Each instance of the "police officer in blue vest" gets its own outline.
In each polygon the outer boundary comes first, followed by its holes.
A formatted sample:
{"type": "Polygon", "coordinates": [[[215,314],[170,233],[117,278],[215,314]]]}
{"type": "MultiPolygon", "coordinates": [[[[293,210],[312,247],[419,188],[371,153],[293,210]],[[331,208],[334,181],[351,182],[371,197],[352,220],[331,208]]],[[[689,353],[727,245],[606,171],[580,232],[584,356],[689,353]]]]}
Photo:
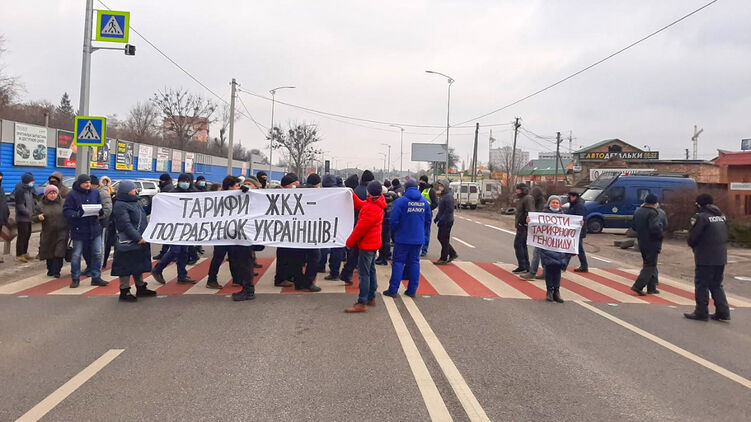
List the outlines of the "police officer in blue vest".
{"type": "Polygon", "coordinates": [[[714,205],[712,196],[708,194],[701,194],[696,197],[697,214],[692,218],[688,241],[693,250],[695,259],[695,293],[696,307],[694,312],[683,314],[687,319],[707,321],[709,317],[709,294],[711,294],[715,304],[715,314],[710,315],[713,320],[730,321],[730,311],[728,302],[722,285],[724,269],[727,262],[727,236],[726,217],[718,207],[714,205]]]}

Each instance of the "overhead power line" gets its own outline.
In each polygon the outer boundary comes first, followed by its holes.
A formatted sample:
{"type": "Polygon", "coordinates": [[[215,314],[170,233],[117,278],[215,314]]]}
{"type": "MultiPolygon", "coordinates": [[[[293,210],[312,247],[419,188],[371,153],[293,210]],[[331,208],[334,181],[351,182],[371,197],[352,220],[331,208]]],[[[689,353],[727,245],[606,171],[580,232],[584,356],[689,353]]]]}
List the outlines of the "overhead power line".
{"type": "Polygon", "coordinates": [[[715,3],[720,0],[713,0],[700,7],[662,27],[637,40],[626,46],[595,62],[586,67],[563,78],[534,92],[512,102],[494,110],[476,117],[457,123],[460,125],[475,121],[491,115],[509,108],[546,91],[571,79],[626,51],[637,45],[679,23],[715,3]]]}

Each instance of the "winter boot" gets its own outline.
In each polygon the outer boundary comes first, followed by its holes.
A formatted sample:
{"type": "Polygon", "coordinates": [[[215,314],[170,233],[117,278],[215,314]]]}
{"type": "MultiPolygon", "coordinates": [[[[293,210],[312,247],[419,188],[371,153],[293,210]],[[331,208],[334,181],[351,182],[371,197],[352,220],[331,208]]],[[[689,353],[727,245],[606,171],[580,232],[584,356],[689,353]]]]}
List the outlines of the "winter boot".
{"type": "Polygon", "coordinates": [[[554,294],[552,290],[547,290],[546,297],[546,301],[550,302],[554,302],[555,301],[554,296],[554,294]]]}
{"type": "Polygon", "coordinates": [[[70,288],[75,288],[79,287],[80,281],[79,279],[72,279],[70,286],[70,288]]]}
{"type": "Polygon", "coordinates": [[[564,303],[564,301],[561,297],[560,292],[560,290],[556,289],[553,293],[553,299],[558,303],[564,303]]]}
{"type": "Polygon", "coordinates": [[[695,311],[691,313],[684,313],[684,317],[688,319],[702,321],[708,321],[709,318],[707,314],[698,313],[695,311]]]}
{"type": "Polygon", "coordinates": [[[166,280],[164,278],[162,273],[156,273],[152,272],[152,276],[158,283],[162,284],[166,284],[166,280]]]}
{"type": "Polygon", "coordinates": [[[143,283],[145,284],[139,286],[138,284],[136,287],[136,296],[139,297],[152,297],[157,295],[157,292],[153,290],[149,290],[146,283],[143,283]]]}
{"type": "Polygon", "coordinates": [[[344,313],[358,313],[367,312],[367,307],[365,304],[361,303],[358,302],[351,307],[345,309],[344,313]]]}
{"type": "Polygon", "coordinates": [[[96,279],[92,279],[91,284],[93,286],[106,286],[110,283],[99,278],[94,278],[96,279]]]}
{"type": "Polygon", "coordinates": [[[710,316],[712,320],[721,321],[730,321],[731,319],[729,313],[727,314],[723,314],[716,312],[717,313],[713,314],[710,316]]]}
{"type": "Polygon", "coordinates": [[[232,294],[232,301],[244,301],[251,300],[255,299],[254,290],[251,286],[243,286],[242,291],[232,294]]]}
{"type": "Polygon", "coordinates": [[[135,302],[137,301],[137,297],[132,295],[129,288],[126,289],[120,289],[120,292],[119,301],[128,302],[135,302]]]}

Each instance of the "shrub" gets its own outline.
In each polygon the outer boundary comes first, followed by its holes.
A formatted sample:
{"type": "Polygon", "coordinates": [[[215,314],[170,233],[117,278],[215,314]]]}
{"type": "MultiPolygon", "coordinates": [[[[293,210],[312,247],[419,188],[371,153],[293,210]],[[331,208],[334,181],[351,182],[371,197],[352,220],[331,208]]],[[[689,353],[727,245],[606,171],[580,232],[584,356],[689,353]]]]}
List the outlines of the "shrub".
{"type": "Polygon", "coordinates": [[[729,241],[739,243],[745,246],[751,246],[751,216],[740,217],[732,219],[728,224],[728,231],[729,241]]]}

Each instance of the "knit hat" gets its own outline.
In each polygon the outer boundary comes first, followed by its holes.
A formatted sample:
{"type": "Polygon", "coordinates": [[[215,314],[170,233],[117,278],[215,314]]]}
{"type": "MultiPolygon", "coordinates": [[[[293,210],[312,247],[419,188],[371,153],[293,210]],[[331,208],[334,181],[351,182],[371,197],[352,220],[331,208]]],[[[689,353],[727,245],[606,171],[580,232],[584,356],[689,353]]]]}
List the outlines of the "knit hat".
{"type": "Polygon", "coordinates": [[[77,177],[76,181],[79,185],[83,183],[89,182],[91,181],[91,177],[87,174],[81,174],[77,177]]]}
{"type": "Polygon", "coordinates": [[[188,183],[192,182],[192,179],[190,174],[186,173],[181,173],[178,178],[178,182],[188,182],[188,183]]]}
{"type": "Polygon", "coordinates": [[[405,189],[416,188],[418,187],[417,183],[413,180],[408,180],[405,184],[405,189]]]}
{"type": "Polygon", "coordinates": [[[91,181],[90,179],[92,185],[99,185],[99,178],[97,176],[93,175],[90,176],[91,181]]]}
{"type": "Polygon", "coordinates": [[[315,186],[321,184],[322,181],[320,176],[316,173],[311,173],[307,178],[306,184],[310,186],[315,186]]]}
{"type": "Polygon", "coordinates": [[[44,195],[46,196],[49,192],[53,192],[59,193],[59,192],[58,188],[54,185],[53,185],[49,184],[51,185],[46,186],[44,190],[44,195]]]}
{"type": "Polygon", "coordinates": [[[387,179],[386,179],[383,184],[384,184],[384,187],[389,188],[391,187],[391,181],[387,179]]]}
{"type": "Polygon", "coordinates": [[[336,186],[339,187],[344,187],[343,181],[342,177],[338,176],[336,178],[336,186]]]}
{"type": "Polygon", "coordinates": [[[201,175],[196,178],[196,182],[199,181],[206,180],[204,176],[201,175]]]}
{"type": "Polygon", "coordinates": [[[420,176],[419,180],[421,181],[425,181],[426,183],[430,180],[429,179],[427,175],[423,175],[421,176],[420,176]]]}
{"type": "Polygon", "coordinates": [[[322,181],[322,187],[326,188],[329,187],[336,187],[337,183],[336,177],[333,176],[333,175],[327,174],[323,176],[322,181]]]}
{"type": "Polygon", "coordinates": [[[652,205],[656,204],[659,202],[658,197],[654,194],[648,194],[645,199],[644,202],[644,203],[652,205]]]}
{"type": "Polygon", "coordinates": [[[349,188],[354,189],[358,186],[359,182],[358,183],[359,177],[355,174],[353,174],[348,177],[344,183],[344,186],[349,188]]]}
{"type": "Polygon", "coordinates": [[[360,181],[361,184],[366,184],[371,181],[373,181],[375,178],[373,174],[370,170],[364,170],[362,174],[360,181]]]}
{"type": "Polygon", "coordinates": [[[266,176],[267,178],[267,174],[263,171],[258,171],[260,172],[257,172],[256,176],[259,180],[263,177],[266,176]]]}
{"type": "Polygon", "coordinates": [[[171,182],[172,178],[171,177],[168,173],[163,173],[159,178],[160,181],[165,182],[171,182]]]}
{"type": "Polygon", "coordinates": [[[21,179],[22,183],[27,184],[34,181],[35,180],[33,174],[28,172],[23,174],[21,179]]]}
{"type": "Polygon", "coordinates": [[[518,183],[515,188],[523,190],[528,188],[528,186],[524,183],[518,183]]]}
{"type": "Polygon", "coordinates": [[[260,189],[262,186],[261,182],[254,176],[249,176],[249,177],[245,179],[245,181],[250,182],[256,189],[260,189]]]}
{"type": "Polygon", "coordinates": [[[705,193],[698,195],[695,202],[701,206],[705,206],[711,204],[713,204],[713,198],[710,194],[705,193]]]}
{"type": "Polygon", "coordinates": [[[394,188],[396,188],[400,187],[401,184],[399,180],[400,179],[394,178],[392,182],[391,183],[394,188]]]}
{"type": "Polygon", "coordinates": [[[282,178],[281,182],[281,186],[284,187],[289,185],[298,181],[298,176],[294,173],[288,173],[282,178]]]}
{"type": "Polygon", "coordinates": [[[578,198],[580,195],[580,193],[575,191],[570,191],[568,194],[568,196],[574,196],[578,198]]]}
{"type": "Polygon", "coordinates": [[[63,178],[63,176],[61,172],[53,172],[50,176],[50,178],[54,178],[57,179],[58,182],[61,182],[63,178]]]}
{"type": "Polygon", "coordinates": [[[367,187],[367,191],[369,195],[374,196],[380,196],[382,193],[382,184],[377,181],[373,180],[368,183],[367,187]]]}
{"type": "Polygon", "coordinates": [[[136,186],[134,182],[129,180],[122,180],[118,185],[117,191],[118,195],[125,195],[127,194],[134,189],[136,189],[136,186]]]}

